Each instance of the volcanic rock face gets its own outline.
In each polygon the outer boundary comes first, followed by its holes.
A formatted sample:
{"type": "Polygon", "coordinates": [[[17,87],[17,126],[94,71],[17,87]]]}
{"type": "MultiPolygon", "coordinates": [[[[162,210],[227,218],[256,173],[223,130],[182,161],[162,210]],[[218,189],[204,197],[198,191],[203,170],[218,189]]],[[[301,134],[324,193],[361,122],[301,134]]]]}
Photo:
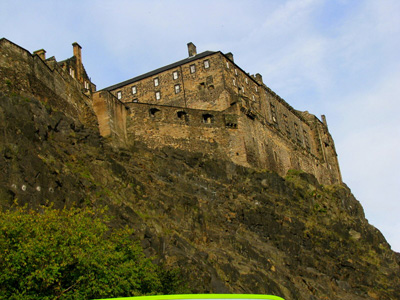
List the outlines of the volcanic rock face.
{"type": "Polygon", "coordinates": [[[114,226],[128,225],[134,227],[146,253],[160,262],[180,268],[187,277],[189,288],[195,293],[258,293],[275,294],[288,299],[400,299],[400,275],[398,254],[392,251],[380,232],[367,222],[360,204],[345,185],[321,186],[312,175],[293,170],[284,178],[270,172],[241,167],[227,161],[213,159],[205,155],[168,148],[151,150],[137,143],[129,148],[115,147],[101,137],[96,128],[60,110],[62,103],[52,103],[13,93],[2,92],[0,98],[0,204],[4,210],[15,202],[33,207],[53,203],[56,208],[73,205],[109,206],[109,213],[115,216],[114,226]]]}

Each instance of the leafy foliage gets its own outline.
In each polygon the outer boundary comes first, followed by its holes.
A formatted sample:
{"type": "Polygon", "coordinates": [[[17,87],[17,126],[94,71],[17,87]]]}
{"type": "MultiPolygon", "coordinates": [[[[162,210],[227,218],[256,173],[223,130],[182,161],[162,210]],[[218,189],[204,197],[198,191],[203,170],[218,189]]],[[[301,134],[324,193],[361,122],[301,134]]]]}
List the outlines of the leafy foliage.
{"type": "Polygon", "coordinates": [[[158,267],[145,257],[139,244],[131,239],[132,229],[126,228],[118,230],[110,230],[105,219],[104,210],[81,209],[75,208],[59,210],[44,207],[38,212],[18,207],[15,209],[0,213],[0,299],[83,299],[130,296],[147,294],[168,293],[177,292],[181,286],[178,273],[173,270],[165,270],[158,267]]]}

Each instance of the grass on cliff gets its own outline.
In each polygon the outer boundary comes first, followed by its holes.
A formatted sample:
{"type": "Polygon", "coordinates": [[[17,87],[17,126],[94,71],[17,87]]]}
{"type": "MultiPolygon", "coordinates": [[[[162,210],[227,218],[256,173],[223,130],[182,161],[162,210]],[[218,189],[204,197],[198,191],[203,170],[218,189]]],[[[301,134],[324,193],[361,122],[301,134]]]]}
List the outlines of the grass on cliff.
{"type": "Polygon", "coordinates": [[[132,229],[126,228],[111,231],[107,223],[104,210],[80,209],[76,208],[57,210],[43,206],[40,212],[25,209],[17,206],[12,210],[0,212],[0,279],[0,299],[85,299],[132,296],[138,295],[179,293],[183,288],[179,273],[175,270],[163,269],[152,263],[150,259],[146,258],[139,243],[132,240],[132,229]]]}

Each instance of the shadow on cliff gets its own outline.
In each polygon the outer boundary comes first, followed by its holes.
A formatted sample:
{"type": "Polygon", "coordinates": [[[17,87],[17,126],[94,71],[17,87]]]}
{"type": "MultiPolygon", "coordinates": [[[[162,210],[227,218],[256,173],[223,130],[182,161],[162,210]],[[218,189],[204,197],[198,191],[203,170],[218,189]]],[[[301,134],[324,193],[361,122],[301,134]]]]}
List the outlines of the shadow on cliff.
{"type": "Polygon", "coordinates": [[[133,227],[147,255],[154,256],[157,262],[180,268],[186,275],[189,286],[194,293],[258,293],[275,294],[288,299],[400,299],[399,260],[378,230],[368,224],[360,204],[345,185],[323,186],[311,175],[292,169],[285,178],[265,170],[256,170],[243,167],[199,153],[187,152],[171,148],[149,149],[140,143],[127,147],[116,147],[101,137],[96,129],[45,103],[32,98],[0,94],[0,204],[3,209],[12,206],[14,202],[32,207],[53,203],[56,208],[73,205],[97,207],[107,205],[114,218],[113,226],[129,225],[133,227]]]}

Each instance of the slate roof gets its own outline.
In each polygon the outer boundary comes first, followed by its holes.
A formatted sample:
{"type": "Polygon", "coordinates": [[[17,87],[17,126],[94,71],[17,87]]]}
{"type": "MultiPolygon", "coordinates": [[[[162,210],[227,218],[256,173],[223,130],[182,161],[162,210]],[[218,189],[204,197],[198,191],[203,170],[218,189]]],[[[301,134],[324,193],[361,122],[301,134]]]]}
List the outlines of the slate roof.
{"type": "Polygon", "coordinates": [[[139,81],[145,78],[153,76],[157,74],[177,67],[190,62],[197,60],[216,53],[218,53],[221,51],[206,51],[196,55],[165,66],[149,72],[130,79],[114,85],[104,88],[104,90],[111,91],[132,83],[139,81]]]}

